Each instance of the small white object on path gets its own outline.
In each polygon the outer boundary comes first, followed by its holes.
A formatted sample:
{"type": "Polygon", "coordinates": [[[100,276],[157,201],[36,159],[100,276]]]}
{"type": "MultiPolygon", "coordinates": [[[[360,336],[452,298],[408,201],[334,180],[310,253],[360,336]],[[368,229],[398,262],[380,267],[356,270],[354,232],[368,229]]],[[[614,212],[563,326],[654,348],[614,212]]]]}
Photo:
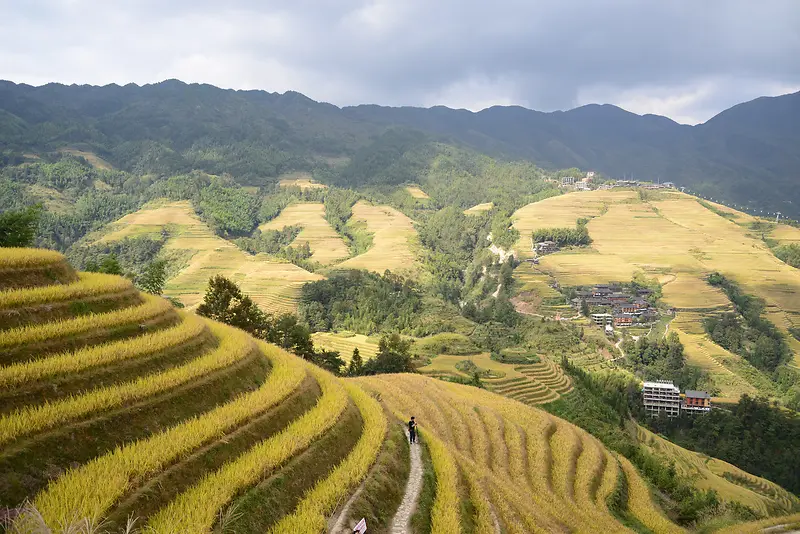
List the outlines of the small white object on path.
{"type": "MultiPolygon", "coordinates": [[[[405,534],[410,532],[410,520],[416,508],[418,499],[421,491],[423,470],[419,443],[410,444],[410,471],[403,499],[394,517],[391,528],[391,534],[405,534]]],[[[409,437],[407,429],[405,437],[409,437]]]]}

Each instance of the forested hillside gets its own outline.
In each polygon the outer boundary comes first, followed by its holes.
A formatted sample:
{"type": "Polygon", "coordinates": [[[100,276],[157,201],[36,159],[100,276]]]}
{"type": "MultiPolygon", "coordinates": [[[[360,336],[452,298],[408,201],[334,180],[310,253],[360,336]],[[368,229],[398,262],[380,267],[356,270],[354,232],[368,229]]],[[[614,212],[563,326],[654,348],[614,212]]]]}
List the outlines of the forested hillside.
{"type": "Polygon", "coordinates": [[[610,175],[675,182],[712,197],[791,215],[800,216],[800,193],[794,185],[800,164],[800,134],[796,126],[800,120],[800,93],[751,101],[727,110],[703,124],[691,128],[657,116],[639,116],[609,105],[590,105],[565,112],[543,113],[516,107],[493,107],[477,113],[446,108],[390,108],[368,105],[340,109],[332,105],[316,102],[294,92],[235,91],[171,80],[157,84],[95,87],[51,84],[39,88],[0,81],[0,163],[20,163],[24,154],[76,146],[96,152],[119,168],[139,174],[173,174],[198,169],[214,174],[231,173],[240,184],[263,185],[290,171],[311,171],[323,182],[354,185],[407,182],[422,163],[416,149],[432,140],[465,146],[493,156],[530,160],[543,167],[594,169],[610,175]]]}

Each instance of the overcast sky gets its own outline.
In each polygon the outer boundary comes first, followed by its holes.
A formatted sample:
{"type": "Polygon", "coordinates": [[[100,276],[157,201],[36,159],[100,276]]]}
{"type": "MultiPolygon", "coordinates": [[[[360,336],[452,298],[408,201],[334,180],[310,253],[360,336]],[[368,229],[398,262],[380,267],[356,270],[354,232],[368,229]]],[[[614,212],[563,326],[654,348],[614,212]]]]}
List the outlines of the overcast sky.
{"type": "Polygon", "coordinates": [[[363,103],[424,106],[440,105],[477,110],[496,104],[516,104],[543,111],[566,109],[589,103],[612,103],[637,113],[657,113],[683,123],[701,123],[728,106],[763,95],[778,95],[800,90],[800,0],[386,0],[249,0],[0,0],[0,78],[37,85],[49,82],[102,84],[149,83],[172,78],[230,88],[299,91],[314,99],[344,105],[363,103]]]}

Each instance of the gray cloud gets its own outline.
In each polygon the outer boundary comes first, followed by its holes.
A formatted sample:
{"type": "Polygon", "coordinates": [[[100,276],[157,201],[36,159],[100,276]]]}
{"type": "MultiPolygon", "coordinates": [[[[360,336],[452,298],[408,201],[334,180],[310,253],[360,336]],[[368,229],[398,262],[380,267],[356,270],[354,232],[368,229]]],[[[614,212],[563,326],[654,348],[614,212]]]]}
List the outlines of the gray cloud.
{"type": "Polygon", "coordinates": [[[691,1],[611,0],[603,2],[588,0],[497,0],[491,3],[472,0],[227,1],[174,1],[0,0],[0,78],[36,84],[57,81],[68,83],[149,83],[171,78],[235,88],[300,91],[313,98],[343,105],[369,102],[390,105],[445,105],[478,109],[495,104],[518,104],[542,110],[564,109],[591,102],[612,102],[635,112],[664,114],[684,123],[702,121],[730,105],[765,94],[778,94],[800,90],[800,5],[794,0],[721,0],[691,1]]]}

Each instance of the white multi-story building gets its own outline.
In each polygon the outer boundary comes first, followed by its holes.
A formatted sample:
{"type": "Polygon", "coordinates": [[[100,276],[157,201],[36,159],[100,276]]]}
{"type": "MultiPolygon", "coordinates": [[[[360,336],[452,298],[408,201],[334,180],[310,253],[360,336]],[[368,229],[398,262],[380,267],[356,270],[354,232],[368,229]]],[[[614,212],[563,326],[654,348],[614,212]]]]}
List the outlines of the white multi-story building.
{"type": "Polygon", "coordinates": [[[670,417],[674,417],[680,415],[681,401],[680,390],[670,381],[660,381],[644,382],[643,389],[644,405],[648,415],[656,416],[662,413],[670,417]]]}

